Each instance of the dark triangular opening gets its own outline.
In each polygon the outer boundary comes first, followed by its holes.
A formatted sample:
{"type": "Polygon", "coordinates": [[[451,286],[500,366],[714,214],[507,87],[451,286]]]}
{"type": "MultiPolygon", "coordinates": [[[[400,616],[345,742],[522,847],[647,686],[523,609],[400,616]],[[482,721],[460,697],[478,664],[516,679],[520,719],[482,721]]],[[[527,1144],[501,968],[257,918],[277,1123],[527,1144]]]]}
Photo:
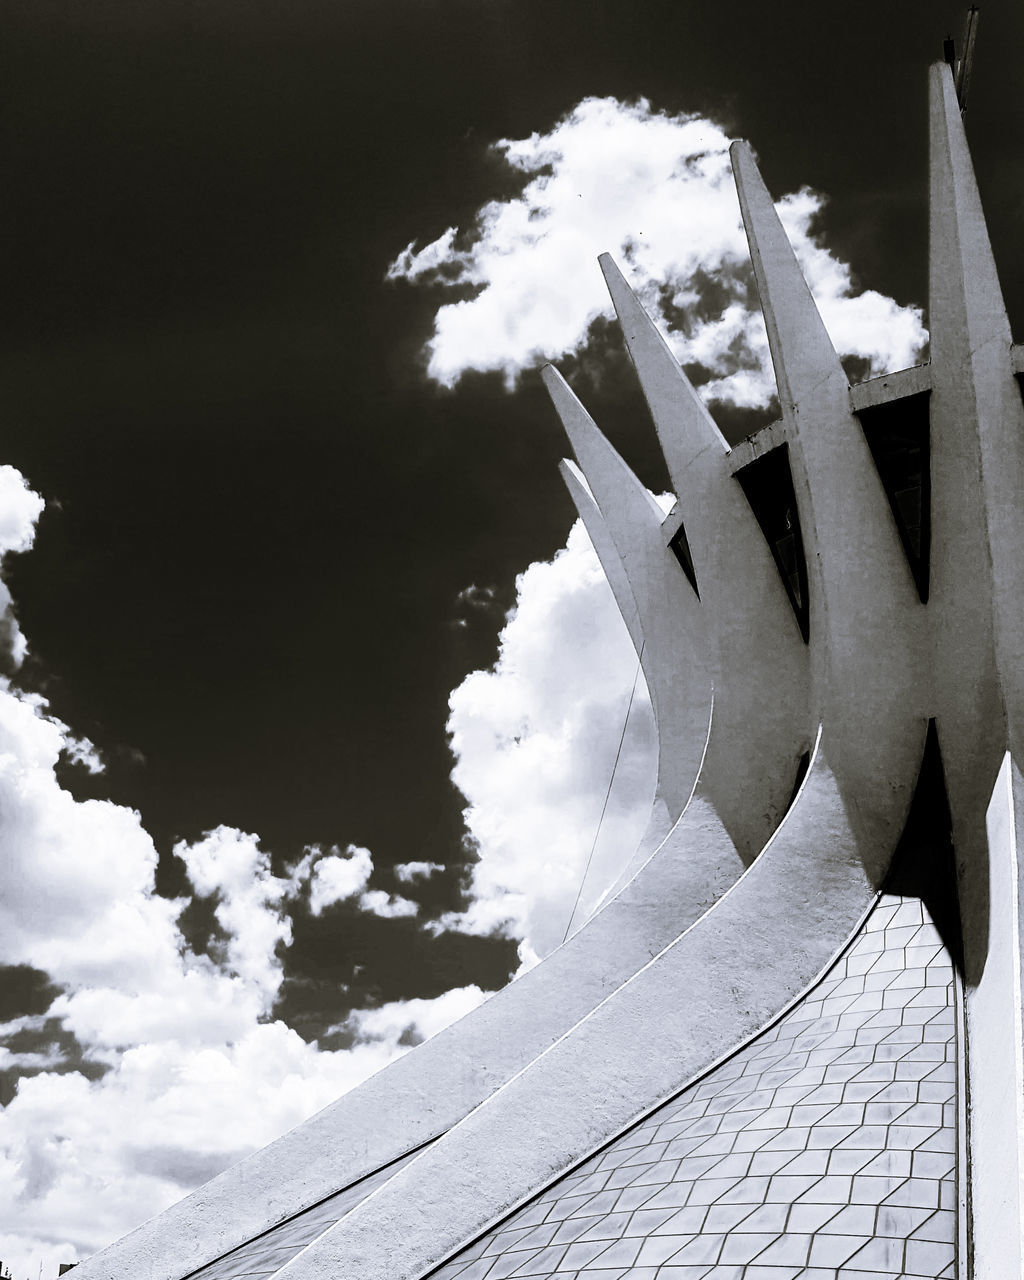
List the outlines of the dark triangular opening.
{"type": "Polygon", "coordinates": [[[884,888],[889,893],[916,897],[923,901],[954,964],[962,973],[963,965],[963,946],[950,812],[936,727],[933,719],[929,724],[921,767],[906,824],[896,848],[884,888]]]}
{"type": "Polygon", "coordinates": [[[736,475],[772,552],[805,642],[809,640],[809,600],[806,562],[787,444],[783,444],[740,469],[736,475]]]}
{"type": "Polygon", "coordinates": [[[693,561],[685,531],[685,526],[681,523],[668,545],[675,555],[683,571],[698,597],[700,597],[693,561]]]}
{"type": "Polygon", "coordinates": [[[810,760],[810,751],[805,751],[801,755],[797,765],[797,769],[789,802],[787,806],[787,811],[791,807],[808,772],[810,760]]]}
{"type": "Polygon", "coordinates": [[[930,439],[928,391],[861,410],[858,416],[892,511],[903,547],[921,600],[927,602],[929,589],[930,534],[930,439]]]}

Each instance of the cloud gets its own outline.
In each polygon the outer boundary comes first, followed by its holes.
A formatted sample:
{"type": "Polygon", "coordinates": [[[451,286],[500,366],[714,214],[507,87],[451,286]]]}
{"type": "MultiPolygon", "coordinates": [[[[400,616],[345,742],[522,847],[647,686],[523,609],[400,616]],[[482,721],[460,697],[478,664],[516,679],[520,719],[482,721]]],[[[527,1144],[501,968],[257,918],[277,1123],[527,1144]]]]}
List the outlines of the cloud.
{"type": "Polygon", "coordinates": [[[59,1045],[53,1044],[43,1051],[34,1051],[16,1052],[0,1045],[0,1069],[5,1071],[17,1067],[37,1071],[60,1065],[65,1058],[59,1045]]]}
{"type": "MultiPolygon", "coordinates": [[[[0,1065],[21,1074],[14,1098],[0,1112],[0,1203],[16,1206],[17,1224],[0,1241],[17,1280],[86,1255],[165,1207],[193,1185],[289,1128],[487,998],[477,985],[354,1011],[345,1023],[345,1048],[311,1045],[272,1013],[292,932],[291,910],[304,897],[315,915],[343,901],[386,920],[416,916],[415,900],[371,887],[372,852],[357,845],[308,848],[299,862],[276,875],[257,835],[224,825],[174,849],[184,866],[190,892],[172,900],[156,892],[157,852],[136,811],[102,800],[76,801],[57,781],[56,766],[77,741],[41,699],[0,680],[0,863],[7,888],[0,902],[0,961],[41,970],[57,991],[45,1011],[10,1019],[3,1031],[31,1039],[7,1050],[0,1065]],[[192,952],[181,930],[180,916],[196,897],[211,903],[220,933],[205,955],[192,952]]],[[[494,671],[473,673],[452,696],[451,729],[458,784],[468,798],[467,827],[479,850],[468,908],[434,927],[485,933],[497,928],[522,939],[524,960],[557,941],[571,910],[599,814],[636,662],[586,535],[577,526],[555,561],[533,565],[519,579],[516,611],[502,631],[500,656],[494,671]]],[[[654,737],[642,686],[584,900],[592,903],[635,843],[651,793],[654,737]]],[[[441,864],[410,860],[394,869],[399,883],[411,885],[444,868],[441,864]]]]}
{"type": "Polygon", "coordinates": [[[406,898],[367,887],[374,868],[371,852],[359,846],[349,845],[343,855],[335,846],[325,855],[318,846],[309,847],[304,857],[290,872],[290,896],[298,896],[308,883],[310,912],[315,916],[321,915],[325,909],[346,901],[353,901],[359,910],[384,918],[410,917],[418,914],[419,904],[406,898]]]}
{"type": "Polygon", "coordinates": [[[87,737],[75,737],[66,725],[63,730],[64,736],[63,753],[70,763],[84,767],[90,774],[95,775],[103,773],[105,769],[105,765],[99,752],[94,743],[87,737]]]}
{"type": "Polygon", "coordinates": [[[417,903],[399,895],[390,895],[380,890],[370,890],[360,895],[359,904],[361,909],[382,918],[411,917],[418,913],[420,907],[417,903]]]}
{"type": "Polygon", "coordinates": [[[544,954],[563,939],[592,845],[595,852],[580,904],[581,913],[594,904],[638,843],[649,813],[656,771],[656,736],[643,675],[639,679],[618,768],[596,847],[594,843],[638,664],[609,587],[581,522],[575,523],[564,548],[549,562],[534,563],[517,578],[517,603],[501,633],[498,659],[491,670],[472,672],[451,695],[448,726],[455,763],[451,777],[468,802],[463,817],[478,860],[473,868],[467,909],[443,916],[433,927],[482,934],[497,932],[522,940],[521,956],[544,954]]]}
{"type": "Polygon", "coordinates": [[[351,1048],[328,1052],[308,1043],[280,1021],[249,1025],[234,1042],[222,1034],[201,1045],[184,1045],[173,1039],[136,1044],[119,1055],[115,1066],[98,1082],[77,1073],[46,1072],[22,1079],[15,1099],[0,1113],[0,1202],[13,1210],[7,1224],[18,1230],[5,1238],[5,1260],[14,1268],[15,1280],[34,1280],[39,1259],[55,1263],[81,1258],[178,1199],[185,1191],[296,1124],[406,1051],[415,1040],[399,1024],[415,1025],[430,1033],[467,1007],[447,992],[434,1011],[432,1001],[419,1002],[406,1019],[396,1004],[388,1024],[373,1023],[351,1048]],[[60,1256],[51,1258],[49,1245],[60,1245],[60,1256]]]}
{"type": "MultiPolygon", "coordinates": [[[[367,887],[374,866],[369,849],[309,848],[297,865],[276,876],[257,835],[223,825],[175,848],[185,867],[189,892],[173,900],[156,892],[157,850],[137,811],[105,800],[78,801],[57,782],[58,759],[79,757],[88,769],[96,750],[49,713],[46,700],[0,678],[0,873],[0,964],[26,967],[42,976],[47,1009],[9,1018],[0,1029],[10,1046],[0,1051],[0,1069],[19,1078],[12,1101],[0,1109],[0,1203],[8,1209],[0,1236],[0,1254],[18,1280],[34,1280],[41,1262],[52,1280],[58,1264],[82,1258],[162,1209],[195,1185],[315,1112],[483,998],[478,988],[458,988],[431,1000],[395,1001],[361,1027],[357,1010],[346,1046],[332,1051],[308,1042],[272,1014],[292,933],[291,908],[305,892],[316,912],[344,898],[385,919],[415,915],[416,902],[367,887]],[[211,903],[220,931],[208,954],[194,954],[181,930],[180,917],[195,898],[211,903]]],[[[0,552],[27,548],[41,503],[11,468],[0,468],[0,552]]]]}
{"type": "Polygon", "coordinates": [[[276,949],[293,941],[291,924],[281,907],[289,891],[289,881],[272,875],[269,855],[260,849],[257,836],[221,825],[192,846],[182,842],[174,846],[174,853],[184,861],[188,876],[198,895],[204,897],[217,896],[215,917],[227,936],[224,959],[227,970],[255,987],[271,1001],[280,986],[283,973],[276,949]]]}
{"type": "Polygon", "coordinates": [[[444,864],[424,861],[412,861],[407,863],[397,864],[393,870],[397,879],[404,883],[411,883],[418,879],[425,879],[438,872],[446,870],[444,864]]]}
{"type": "MultiPolygon", "coordinates": [[[[27,551],[33,545],[36,523],[44,508],[44,499],[30,488],[21,473],[9,465],[0,465],[0,562],[7,554],[27,551]]],[[[10,591],[4,582],[0,581],[0,651],[15,670],[23,663],[27,650],[26,640],[16,621],[10,591]]]]}
{"type": "MultiPolygon", "coordinates": [[[[449,388],[468,370],[500,370],[511,387],[523,370],[584,347],[593,321],[612,312],[594,258],[610,250],[664,331],[678,358],[695,370],[707,396],[747,406],[767,404],[773,392],[763,323],[753,299],[752,276],[732,180],[726,133],[709,118],[656,112],[645,99],[626,104],[613,98],[586,98],[548,132],[494,143],[494,149],[525,181],[520,195],[482,206],[468,231],[451,228],[421,250],[414,241],[389,265],[388,279],[449,287],[457,296],[439,307],[428,349],[428,376],[449,388]]],[[[901,306],[874,291],[857,292],[850,270],[812,235],[812,225],[824,206],[824,197],[807,189],[785,196],[777,206],[839,352],[860,356],[875,373],[913,363],[925,338],[919,308],[901,306]]]]}
{"type": "Polygon", "coordinates": [[[373,869],[372,857],[369,850],[350,844],[343,856],[335,849],[315,862],[311,881],[310,902],[312,913],[317,916],[327,907],[360,894],[364,890],[373,869]]]}
{"type": "Polygon", "coordinates": [[[473,984],[462,988],[455,988],[434,999],[416,999],[386,1003],[375,1009],[356,1011],[332,1031],[353,1030],[363,1041],[410,1045],[418,1044],[454,1022],[481,1004],[490,994],[473,984]]]}

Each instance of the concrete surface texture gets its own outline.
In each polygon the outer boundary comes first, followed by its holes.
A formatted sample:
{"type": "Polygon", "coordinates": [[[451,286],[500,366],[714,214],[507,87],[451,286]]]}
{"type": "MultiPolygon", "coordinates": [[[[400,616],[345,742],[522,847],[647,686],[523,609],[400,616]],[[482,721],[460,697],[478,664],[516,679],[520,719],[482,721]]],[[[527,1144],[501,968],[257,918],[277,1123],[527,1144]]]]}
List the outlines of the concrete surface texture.
{"type": "Polygon", "coordinates": [[[281,1273],[281,1280],[499,1280],[507,1275],[644,1280],[945,1277],[1004,1280],[1024,1271],[1024,1032],[1022,1028],[1024,601],[1024,354],[1012,345],[949,68],[936,65],[930,79],[930,363],[850,387],[747,146],[733,145],[734,171],[778,385],[782,419],[731,451],[613,262],[601,264],[679,499],[667,518],[554,369],[543,375],[577,458],[562,473],[603,563],[651,689],[661,746],[649,831],[599,909],[531,973],[295,1130],[79,1267],[80,1280],[221,1280],[281,1273]],[[888,431],[920,427],[913,548],[883,459],[888,431]],[[956,868],[956,890],[943,905],[941,858],[925,856],[908,888],[901,858],[923,812],[956,868]]]}

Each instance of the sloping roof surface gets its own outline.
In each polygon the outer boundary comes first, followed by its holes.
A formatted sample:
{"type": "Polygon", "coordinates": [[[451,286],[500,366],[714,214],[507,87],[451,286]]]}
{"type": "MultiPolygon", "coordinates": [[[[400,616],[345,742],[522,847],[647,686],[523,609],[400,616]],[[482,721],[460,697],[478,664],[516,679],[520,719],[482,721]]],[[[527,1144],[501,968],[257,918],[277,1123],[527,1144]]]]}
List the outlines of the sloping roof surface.
{"type": "Polygon", "coordinates": [[[953,1277],[955,1273],[956,1047],[952,965],[925,907],[916,898],[883,896],[854,942],[810,994],[766,1032],[434,1272],[431,1280],[501,1280],[509,1276],[554,1280],[830,1280],[836,1277],[953,1277]]]}

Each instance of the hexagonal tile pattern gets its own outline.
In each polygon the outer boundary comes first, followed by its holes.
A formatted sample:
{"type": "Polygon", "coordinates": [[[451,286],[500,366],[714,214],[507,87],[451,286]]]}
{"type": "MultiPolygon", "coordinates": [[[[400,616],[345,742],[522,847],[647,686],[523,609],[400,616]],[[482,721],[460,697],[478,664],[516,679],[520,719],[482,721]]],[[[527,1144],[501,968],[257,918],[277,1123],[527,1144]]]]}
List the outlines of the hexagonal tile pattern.
{"type": "Polygon", "coordinates": [[[433,1280],[761,1280],[935,1280],[955,1276],[956,1202],[956,1055],[952,965],[922,902],[889,895],[881,898],[854,942],[813,990],[767,1031],[431,1274],[433,1280]]]}

